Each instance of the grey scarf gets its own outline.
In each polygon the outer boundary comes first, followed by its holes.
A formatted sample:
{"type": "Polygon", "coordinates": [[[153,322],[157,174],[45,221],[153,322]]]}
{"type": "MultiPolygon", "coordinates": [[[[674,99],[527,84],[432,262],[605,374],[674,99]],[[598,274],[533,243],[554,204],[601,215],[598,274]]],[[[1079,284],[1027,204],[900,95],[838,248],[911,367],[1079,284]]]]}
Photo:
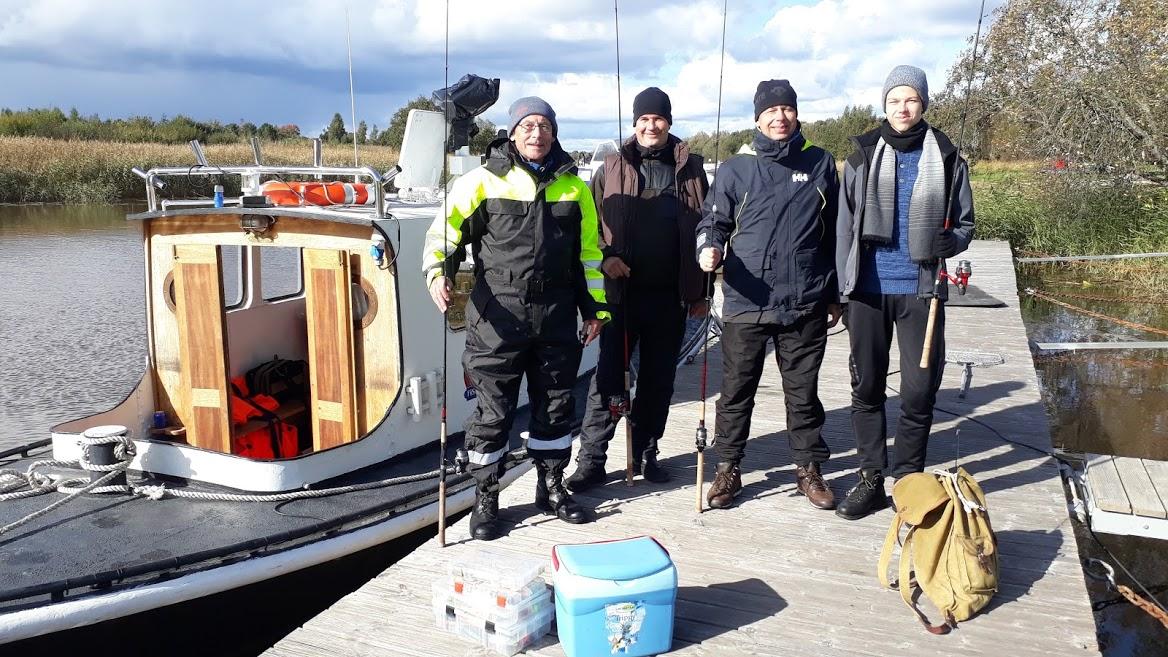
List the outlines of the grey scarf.
{"type": "MultiPolygon", "coordinates": [[[[918,169],[918,175],[911,194],[908,221],[909,255],[914,262],[925,262],[934,259],[933,244],[936,233],[943,227],[946,213],[945,204],[945,179],[943,159],[932,130],[927,130],[922,145],[923,150],[918,169]]],[[[881,137],[877,143],[867,178],[867,187],[861,229],[862,239],[887,244],[891,243],[897,198],[895,156],[885,159],[886,153],[895,153],[881,137]]]]}

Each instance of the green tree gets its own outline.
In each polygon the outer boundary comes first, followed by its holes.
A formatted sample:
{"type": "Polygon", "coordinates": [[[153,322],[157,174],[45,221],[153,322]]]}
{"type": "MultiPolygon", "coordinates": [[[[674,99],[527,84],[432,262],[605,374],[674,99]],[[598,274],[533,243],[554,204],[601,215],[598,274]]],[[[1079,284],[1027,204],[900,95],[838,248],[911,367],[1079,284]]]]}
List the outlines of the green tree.
{"type": "Polygon", "coordinates": [[[267,141],[275,141],[279,138],[279,134],[275,126],[266,122],[260,125],[257,132],[260,139],[267,141]]]}
{"type": "Polygon", "coordinates": [[[358,123],[356,134],[357,138],[357,142],[360,144],[365,144],[367,140],[368,131],[366,123],[363,120],[358,123]]]}
{"type": "Polygon", "coordinates": [[[345,129],[344,123],[343,119],[339,113],[335,113],[329,124],[321,134],[320,138],[324,141],[339,143],[346,141],[348,134],[345,129]]]}
{"type": "Polygon", "coordinates": [[[486,155],[489,144],[496,138],[497,126],[492,122],[481,117],[477,117],[475,121],[479,131],[470,141],[469,148],[471,154],[486,155]]]}
{"type": "Polygon", "coordinates": [[[380,143],[400,149],[404,138],[404,133],[409,111],[413,109],[435,110],[434,106],[429,99],[423,96],[418,96],[396,111],[391,118],[389,125],[380,136],[380,143]]]}

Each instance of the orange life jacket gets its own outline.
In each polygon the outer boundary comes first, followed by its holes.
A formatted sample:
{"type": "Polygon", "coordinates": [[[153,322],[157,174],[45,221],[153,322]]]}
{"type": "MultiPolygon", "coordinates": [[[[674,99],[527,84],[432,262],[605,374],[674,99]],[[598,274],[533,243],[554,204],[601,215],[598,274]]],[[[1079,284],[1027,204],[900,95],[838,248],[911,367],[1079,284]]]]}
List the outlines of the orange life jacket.
{"type": "Polygon", "coordinates": [[[313,205],[318,206],[341,205],[369,205],[375,202],[374,185],[364,183],[283,181],[268,181],[261,186],[261,193],[269,198],[274,205],[285,206],[313,205]]]}

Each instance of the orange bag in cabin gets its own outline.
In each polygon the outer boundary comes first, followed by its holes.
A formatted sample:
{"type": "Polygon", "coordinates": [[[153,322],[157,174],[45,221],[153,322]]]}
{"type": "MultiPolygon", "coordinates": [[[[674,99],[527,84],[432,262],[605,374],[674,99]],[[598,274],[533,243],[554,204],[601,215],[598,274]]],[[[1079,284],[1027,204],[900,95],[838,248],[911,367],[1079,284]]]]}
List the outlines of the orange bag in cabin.
{"type": "Polygon", "coordinates": [[[294,425],[284,422],[273,412],[279,408],[279,402],[271,396],[260,394],[248,396],[248,389],[242,377],[234,377],[231,383],[235,394],[230,396],[231,420],[233,427],[240,428],[252,418],[263,418],[267,420],[266,426],[232,438],[232,453],[249,458],[262,459],[289,458],[298,454],[298,430],[294,425]]]}

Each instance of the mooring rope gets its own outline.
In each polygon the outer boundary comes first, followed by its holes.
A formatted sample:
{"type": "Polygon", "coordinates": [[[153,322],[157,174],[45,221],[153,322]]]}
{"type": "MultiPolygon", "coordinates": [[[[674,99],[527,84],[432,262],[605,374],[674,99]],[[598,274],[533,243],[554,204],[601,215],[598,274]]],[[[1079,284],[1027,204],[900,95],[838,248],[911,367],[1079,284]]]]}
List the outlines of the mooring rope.
{"type": "Polygon", "coordinates": [[[1038,290],[1050,296],[1108,303],[1125,303],[1149,305],[1164,305],[1168,306],[1168,299],[1159,299],[1148,296],[1114,296],[1083,294],[1079,293],[1059,291],[1038,290]]]}
{"type": "Polygon", "coordinates": [[[127,436],[92,437],[83,436],[79,439],[81,458],[75,461],[50,459],[34,461],[24,473],[11,469],[0,470],[0,501],[20,499],[57,491],[68,495],[43,508],[0,528],[0,536],[41,517],[85,494],[106,494],[119,493],[159,500],[169,497],[208,501],[247,502],[279,502],[315,498],[418,482],[438,477],[442,474],[457,474],[460,470],[456,465],[421,473],[401,476],[376,481],[337,487],[268,494],[241,494],[205,492],[171,488],[161,485],[105,485],[128,469],[135,455],[134,444],[127,436]],[[67,478],[38,471],[47,467],[79,467],[86,471],[107,473],[95,480],[87,483],[84,478],[67,478]],[[117,462],[109,465],[94,465],[89,459],[89,450],[93,445],[115,444],[114,452],[117,462]]]}
{"type": "Polygon", "coordinates": [[[1125,320],[1094,311],[1079,307],[1059,300],[1032,288],[1028,288],[1024,291],[1029,295],[1068,309],[1094,318],[1106,320],[1126,327],[1138,330],[1161,335],[1168,336],[1168,330],[1161,329],[1138,323],[1125,320]]]}

